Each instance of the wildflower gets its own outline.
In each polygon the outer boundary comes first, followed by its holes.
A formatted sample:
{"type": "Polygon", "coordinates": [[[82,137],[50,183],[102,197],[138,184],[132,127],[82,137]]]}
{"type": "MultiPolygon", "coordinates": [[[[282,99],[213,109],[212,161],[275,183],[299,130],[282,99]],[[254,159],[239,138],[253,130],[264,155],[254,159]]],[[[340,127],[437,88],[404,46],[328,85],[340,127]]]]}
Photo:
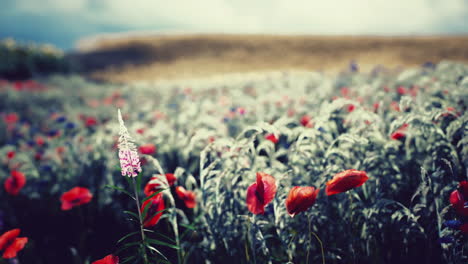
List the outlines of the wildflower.
{"type": "Polygon", "coordinates": [[[45,141],[42,137],[39,136],[35,138],[37,139],[35,140],[37,145],[41,146],[44,145],[45,141]]]}
{"type": "MultiPolygon", "coordinates": [[[[161,181],[161,178],[159,178],[163,175],[159,175],[151,178],[151,179],[146,185],[144,189],[144,191],[145,195],[149,196],[158,191],[162,189],[163,189],[162,185],[166,185],[161,181]]],[[[169,185],[169,186],[173,186],[177,179],[172,173],[167,173],[164,175],[169,185]]]]}
{"type": "Polygon", "coordinates": [[[374,112],[377,112],[379,108],[380,104],[379,102],[375,102],[373,105],[374,112]]]}
{"type": "Polygon", "coordinates": [[[3,258],[8,259],[14,258],[16,257],[18,252],[22,250],[28,241],[28,237],[18,237],[21,231],[20,229],[15,229],[8,231],[1,235],[0,238],[0,250],[4,252],[2,256],[3,258]]]}
{"type": "Polygon", "coordinates": [[[177,179],[173,173],[167,173],[165,174],[168,184],[170,185],[168,186],[173,186],[174,184],[177,180],[177,179]]]}
{"type": "Polygon", "coordinates": [[[146,144],[139,147],[139,152],[142,154],[152,155],[153,154],[156,152],[156,146],[154,144],[148,143],[150,144],[146,144]]]}
{"type": "Polygon", "coordinates": [[[353,104],[349,104],[351,105],[348,105],[347,111],[350,113],[354,111],[355,109],[355,105],[353,104]]]}
{"type": "Polygon", "coordinates": [[[257,172],[256,177],[256,182],[249,186],[247,190],[247,194],[246,201],[248,210],[254,214],[264,214],[265,206],[272,201],[276,193],[277,188],[275,180],[272,176],[262,172],[257,172]]]}
{"type": "Polygon", "coordinates": [[[466,201],[464,195],[461,191],[457,190],[454,190],[451,194],[449,200],[452,206],[456,211],[459,215],[468,216],[468,207],[465,207],[465,203],[466,201]]]}
{"type": "Polygon", "coordinates": [[[285,201],[286,207],[288,212],[291,217],[293,217],[297,214],[305,211],[314,204],[320,189],[315,189],[314,187],[304,186],[305,187],[295,186],[290,191],[285,201]]]}
{"type": "Polygon", "coordinates": [[[85,120],[85,126],[87,127],[91,127],[97,125],[97,121],[96,118],[92,117],[86,117],[85,120]]]}
{"type": "Polygon", "coordinates": [[[147,207],[147,211],[143,222],[144,227],[150,227],[155,226],[158,222],[163,213],[164,212],[159,212],[165,209],[165,207],[163,197],[161,192],[150,199],[146,200],[142,205],[140,209],[142,213],[147,207]]]}
{"type": "Polygon", "coordinates": [[[176,188],[176,192],[179,198],[184,201],[185,204],[187,208],[194,208],[196,205],[195,194],[193,191],[189,191],[184,188],[185,187],[179,186],[177,187],[176,188]]]}
{"type": "Polygon", "coordinates": [[[62,123],[66,121],[67,120],[65,116],[60,116],[58,117],[54,120],[58,123],[62,123]]]}
{"type": "Polygon", "coordinates": [[[91,200],[93,196],[89,190],[89,189],[81,187],[75,187],[70,190],[62,194],[61,198],[60,199],[62,204],[61,207],[62,210],[69,210],[73,208],[74,207],[89,203],[91,200]]]}
{"type": "Polygon", "coordinates": [[[407,93],[407,89],[403,86],[399,86],[397,89],[397,93],[401,95],[405,95],[407,93]]]}
{"type": "Polygon", "coordinates": [[[122,176],[136,177],[141,171],[141,166],[138,154],[135,146],[132,139],[129,134],[124,124],[121,114],[120,110],[118,110],[118,117],[120,125],[119,140],[119,156],[122,176]]]}
{"type": "Polygon", "coordinates": [[[269,135],[268,133],[265,137],[265,139],[270,141],[275,144],[278,143],[279,139],[275,134],[271,133],[269,135]]]}
{"type": "Polygon", "coordinates": [[[393,133],[391,134],[390,138],[394,140],[398,140],[403,139],[406,135],[406,133],[405,133],[409,124],[405,123],[393,133]]]}
{"type": "Polygon", "coordinates": [[[107,256],[99,260],[92,262],[92,264],[119,264],[119,257],[114,255],[107,255],[107,256]]]}
{"type": "Polygon", "coordinates": [[[443,224],[448,227],[454,229],[458,229],[462,224],[462,222],[458,220],[448,220],[443,223],[443,224]]]}
{"type": "Polygon", "coordinates": [[[326,183],[326,193],[328,196],[348,191],[349,190],[360,186],[364,184],[368,179],[368,177],[365,171],[360,171],[353,169],[349,169],[351,170],[346,170],[335,175],[332,180],[331,180],[326,183]]]}
{"type": "Polygon", "coordinates": [[[75,123],[71,122],[68,122],[65,126],[65,128],[70,130],[76,128],[76,127],[75,123]]]}
{"type": "Polygon", "coordinates": [[[15,154],[15,152],[13,151],[9,151],[8,153],[7,151],[7,156],[8,160],[10,160],[14,158],[15,154]]]}
{"type": "Polygon", "coordinates": [[[6,192],[11,195],[18,195],[18,194],[24,186],[26,183],[26,178],[23,173],[22,173],[18,171],[14,170],[10,172],[10,177],[5,180],[4,185],[6,192]]]}
{"type": "Polygon", "coordinates": [[[305,127],[309,127],[309,125],[311,122],[311,117],[307,115],[303,115],[300,120],[301,125],[305,127]]]}
{"type": "Polygon", "coordinates": [[[8,113],[10,114],[6,114],[3,119],[4,119],[4,122],[9,125],[12,125],[18,122],[19,120],[19,116],[15,113],[8,113]]]}

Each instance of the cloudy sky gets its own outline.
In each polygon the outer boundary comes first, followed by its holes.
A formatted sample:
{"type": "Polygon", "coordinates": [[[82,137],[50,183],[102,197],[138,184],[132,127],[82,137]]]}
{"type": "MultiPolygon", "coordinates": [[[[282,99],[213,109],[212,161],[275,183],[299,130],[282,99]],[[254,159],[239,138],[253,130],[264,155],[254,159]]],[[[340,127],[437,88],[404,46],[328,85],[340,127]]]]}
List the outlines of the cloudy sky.
{"type": "Polygon", "coordinates": [[[322,34],[377,34],[381,35],[468,34],[468,0],[293,0],[0,0],[0,38],[11,37],[23,41],[49,42],[66,49],[72,48],[77,39],[95,34],[134,31],[165,31],[236,33],[322,34]]]}

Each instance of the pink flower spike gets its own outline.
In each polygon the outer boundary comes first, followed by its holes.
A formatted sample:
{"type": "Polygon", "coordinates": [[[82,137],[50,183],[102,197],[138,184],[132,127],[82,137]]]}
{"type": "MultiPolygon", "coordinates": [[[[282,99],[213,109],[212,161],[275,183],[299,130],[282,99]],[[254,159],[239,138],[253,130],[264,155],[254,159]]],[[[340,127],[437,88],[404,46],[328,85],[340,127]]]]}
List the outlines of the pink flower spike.
{"type": "Polygon", "coordinates": [[[119,145],[118,143],[119,151],[119,156],[121,168],[122,176],[135,177],[142,171],[140,161],[135,144],[134,145],[133,140],[130,136],[127,129],[124,124],[121,113],[119,108],[118,113],[118,117],[120,125],[119,140],[119,145]]]}

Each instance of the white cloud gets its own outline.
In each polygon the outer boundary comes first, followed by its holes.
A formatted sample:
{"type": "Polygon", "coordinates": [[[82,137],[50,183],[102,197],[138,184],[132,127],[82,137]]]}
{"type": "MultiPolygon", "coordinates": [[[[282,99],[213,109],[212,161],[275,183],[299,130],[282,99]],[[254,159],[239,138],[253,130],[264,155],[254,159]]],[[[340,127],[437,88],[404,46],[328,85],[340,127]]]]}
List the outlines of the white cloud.
{"type": "Polygon", "coordinates": [[[17,8],[25,12],[36,13],[72,13],[94,23],[115,25],[130,28],[152,28],[156,30],[163,25],[171,25],[171,28],[201,32],[211,31],[222,32],[272,33],[359,34],[400,34],[423,33],[440,33],[446,23],[468,25],[468,0],[460,0],[324,0],[320,1],[310,0],[204,0],[171,0],[47,0],[16,0],[17,8]]]}

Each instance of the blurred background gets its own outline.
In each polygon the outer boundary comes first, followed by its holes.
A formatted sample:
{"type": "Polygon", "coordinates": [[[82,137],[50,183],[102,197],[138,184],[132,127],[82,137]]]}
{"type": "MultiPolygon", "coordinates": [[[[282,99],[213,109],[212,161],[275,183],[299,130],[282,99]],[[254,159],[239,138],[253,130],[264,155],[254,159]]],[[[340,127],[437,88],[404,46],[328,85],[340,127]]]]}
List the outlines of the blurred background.
{"type": "MultiPolygon", "coordinates": [[[[0,21],[0,37],[13,39],[22,44],[37,43],[49,43],[60,50],[47,46],[48,52],[59,56],[62,50],[67,64],[72,63],[74,69],[96,79],[121,82],[145,79],[167,79],[199,77],[222,73],[278,70],[313,70],[335,72],[354,62],[359,65],[361,70],[369,70],[379,64],[387,67],[418,66],[427,62],[437,63],[442,60],[468,61],[468,0],[422,0],[368,1],[362,0],[346,1],[274,0],[270,1],[220,0],[179,1],[141,0],[132,1],[122,0],[76,0],[72,1],[52,0],[1,0],[0,21]]],[[[25,72],[50,72],[44,69],[49,60],[25,72]]],[[[25,74],[6,74],[4,69],[1,76],[9,78],[24,78],[25,74]]],[[[51,72],[66,67],[61,63],[53,60],[51,72]]],[[[19,68],[31,67],[35,62],[19,68]]]]}

